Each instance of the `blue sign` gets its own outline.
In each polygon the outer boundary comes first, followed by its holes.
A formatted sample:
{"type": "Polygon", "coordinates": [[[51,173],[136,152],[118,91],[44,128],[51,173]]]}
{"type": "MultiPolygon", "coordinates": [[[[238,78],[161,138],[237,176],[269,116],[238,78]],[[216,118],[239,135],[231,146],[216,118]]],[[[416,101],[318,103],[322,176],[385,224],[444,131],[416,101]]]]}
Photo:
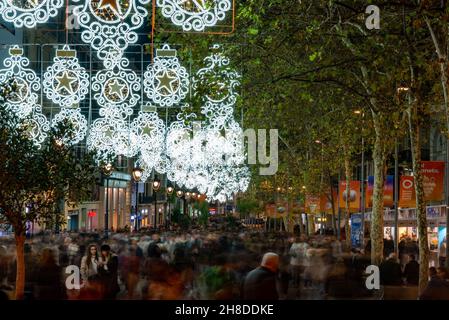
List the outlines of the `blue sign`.
{"type": "Polygon", "coordinates": [[[361,248],[362,242],[362,219],[361,214],[353,214],[351,217],[351,243],[353,248],[361,248]]]}

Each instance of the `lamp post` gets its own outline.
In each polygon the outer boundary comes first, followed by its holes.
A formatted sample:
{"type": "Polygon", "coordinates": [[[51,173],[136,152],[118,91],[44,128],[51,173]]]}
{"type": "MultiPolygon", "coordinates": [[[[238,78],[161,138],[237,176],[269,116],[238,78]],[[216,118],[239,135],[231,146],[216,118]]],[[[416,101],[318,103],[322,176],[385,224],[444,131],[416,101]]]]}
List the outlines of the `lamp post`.
{"type": "Polygon", "coordinates": [[[141,180],[143,174],[143,170],[139,167],[138,166],[133,169],[132,174],[135,185],[135,229],[136,231],[139,229],[138,208],[138,184],[141,180]]]}
{"type": "Polygon", "coordinates": [[[191,195],[191,193],[187,191],[186,193],[185,191],[184,198],[184,208],[185,212],[184,213],[185,215],[189,215],[189,213],[187,199],[190,199],[191,195]]]}
{"type": "Polygon", "coordinates": [[[171,223],[170,203],[170,198],[172,195],[174,191],[174,188],[170,186],[166,188],[167,195],[168,209],[168,213],[166,217],[166,224],[171,223]]]}
{"type": "MultiPolygon", "coordinates": [[[[184,194],[185,193],[181,190],[179,190],[176,192],[176,196],[180,199],[182,199],[184,194]]],[[[185,207],[183,207],[183,211],[185,215],[185,207]]],[[[185,206],[185,203],[184,204],[185,206]]]]}
{"type": "Polygon", "coordinates": [[[106,199],[105,218],[105,225],[104,229],[105,237],[108,238],[108,233],[109,225],[108,227],[109,219],[109,178],[111,175],[113,171],[113,167],[111,163],[107,163],[102,169],[103,174],[106,178],[106,199]]]}
{"type": "Polygon", "coordinates": [[[159,189],[161,184],[160,183],[158,180],[154,180],[152,184],[153,188],[154,196],[154,227],[157,227],[157,192],[159,189]]]}

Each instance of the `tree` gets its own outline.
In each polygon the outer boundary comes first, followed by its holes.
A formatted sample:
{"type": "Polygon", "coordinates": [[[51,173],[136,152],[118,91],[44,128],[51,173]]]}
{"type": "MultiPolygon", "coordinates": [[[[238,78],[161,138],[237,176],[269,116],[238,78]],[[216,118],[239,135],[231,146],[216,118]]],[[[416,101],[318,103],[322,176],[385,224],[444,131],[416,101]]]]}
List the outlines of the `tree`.
{"type": "Polygon", "coordinates": [[[81,157],[76,157],[73,146],[63,143],[63,138],[68,138],[73,132],[69,124],[64,123],[52,129],[40,148],[30,139],[25,121],[1,106],[0,111],[0,165],[0,223],[12,226],[14,233],[16,245],[17,265],[15,299],[22,299],[24,295],[25,275],[24,248],[27,222],[37,222],[42,225],[48,224],[52,221],[59,221],[56,217],[61,216],[61,210],[58,206],[58,202],[64,200],[76,203],[86,198],[91,190],[91,186],[95,183],[96,170],[92,156],[88,153],[81,157]]]}

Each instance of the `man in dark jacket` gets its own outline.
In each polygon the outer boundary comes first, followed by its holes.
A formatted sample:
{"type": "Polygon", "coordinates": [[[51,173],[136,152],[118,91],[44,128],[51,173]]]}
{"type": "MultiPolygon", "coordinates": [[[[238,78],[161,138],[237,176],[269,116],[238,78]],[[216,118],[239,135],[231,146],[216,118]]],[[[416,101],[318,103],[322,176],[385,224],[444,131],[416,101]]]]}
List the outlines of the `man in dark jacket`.
{"type": "Polygon", "coordinates": [[[279,299],[276,282],[277,274],[279,266],[279,257],[277,254],[269,252],[264,255],[260,267],[257,268],[248,273],[244,282],[243,297],[246,300],[277,300],[279,299]]]}
{"type": "Polygon", "coordinates": [[[380,266],[380,271],[381,283],[384,285],[388,285],[397,286],[402,284],[402,273],[400,265],[397,261],[396,254],[392,253],[387,260],[383,261],[380,266]]]}
{"type": "Polygon", "coordinates": [[[449,282],[442,278],[438,276],[435,268],[431,267],[429,270],[430,281],[429,281],[427,286],[418,299],[423,300],[449,300],[449,282]]]}
{"type": "Polygon", "coordinates": [[[410,257],[410,261],[406,264],[403,275],[406,279],[408,285],[412,285],[414,286],[418,285],[419,281],[419,264],[416,260],[415,256],[412,254],[408,257],[410,257]]]}

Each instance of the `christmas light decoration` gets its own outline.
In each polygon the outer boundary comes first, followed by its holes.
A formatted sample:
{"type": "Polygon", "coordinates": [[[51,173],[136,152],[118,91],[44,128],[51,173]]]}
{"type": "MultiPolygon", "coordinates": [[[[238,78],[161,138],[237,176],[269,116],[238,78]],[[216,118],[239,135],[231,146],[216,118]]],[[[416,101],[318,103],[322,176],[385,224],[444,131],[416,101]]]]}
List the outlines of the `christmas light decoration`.
{"type": "Polygon", "coordinates": [[[157,4],[161,9],[163,16],[170,19],[176,25],[182,27],[183,31],[198,31],[196,32],[204,31],[205,28],[215,26],[220,21],[224,20],[227,12],[231,9],[231,0],[157,0],[157,4]]]}
{"type": "Polygon", "coordinates": [[[170,49],[169,45],[164,45],[162,49],[156,50],[156,56],[152,65],[149,65],[144,75],[144,89],[147,97],[160,106],[172,106],[178,103],[185,98],[189,90],[189,82],[187,70],[181,66],[176,55],[176,50],[170,49]]]}
{"type": "Polygon", "coordinates": [[[63,6],[64,2],[63,0],[0,0],[0,15],[5,21],[12,22],[16,28],[20,28],[24,27],[29,28],[34,28],[39,23],[44,23],[48,22],[49,18],[55,17],[58,13],[58,10],[63,6]]]}
{"type": "Polygon", "coordinates": [[[133,113],[133,107],[140,101],[141,80],[133,70],[127,68],[129,64],[129,60],[123,57],[119,54],[111,54],[110,59],[105,60],[105,65],[106,69],[99,71],[92,79],[92,89],[95,93],[94,97],[99,105],[110,109],[110,111],[115,110],[124,117],[129,116],[133,113]]]}
{"type": "Polygon", "coordinates": [[[69,46],[65,45],[62,50],[57,50],[56,57],[53,59],[54,63],[50,66],[49,66],[44,74],[43,85],[43,89],[48,99],[61,106],[62,107],[70,107],[79,103],[85,98],[88,93],[89,87],[89,76],[85,69],[79,65],[75,50],[70,50],[69,46]]]}
{"type": "Polygon", "coordinates": [[[227,119],[232,118],[233,108],[237,100],[238,94],[237,90],[240,83],[240,74],[230,67],[230,61],[223,53],[219,52],[220,46],[214,45],[211,50],[216,51],[204,59],[205,67],[198,70],[193,80],[193,90],[202,94],[201,99],[203,103],[202,110],[203,114],[210,119],[214,118],[216,127],[221,125],[219,117],[227,119]]]}
{"type": "Polygon", "coordinates": [[[40,83],[35,72],[31,69],[27,68],[30,63],[29,59],[23,56],[23,49],[16,45],[9,49],[10,56],[3,61],[3,63],[6,69],[0,70],[0,83],[5,83],[12,80],[12,84],[13,92],[8,97],[5,103],[5,107],[15,113],[22,118],[30,114],[33,110],[38,99],[38,95],[34,92],[40,91],[40,83]]]}
{"type": "Polygon", "coordinates": [[[87,121],[83,115],[81,114],[81,110],[78,108],[63,108],[60,112],[56,114],[52,121],[52,126],[55,127],[60,123],[67,122],[71,125],[71,132],[67,136],[63,137],[63,144],[69,144],[73,145],[78,143],[82,141],[85,137],[87,130],[87,121]]]}
{"type": "Polygon", "coordinates": [[[50,129],[50,125],[46,117],[42,113],[42,106],[35,104],[33,108],[32,112],[23,118],[21,125],[25,128],[29,138],[33,141],[36,146],[40,147],[46,138],[47,134],[50,129]]]}
{"type": "Polygon", "coordinates": [[[86,43],[91,45],[93,49],[97,50],[98,57],[101,59],[109,59],[112,49],[122,53],[129,45],[137,42],[138,38],[136,31],[143,25],[145,18],[148,14],[146,6],[150,0],[75,0],[73,1],[82,3],[74,8],[74,14],[77,18],[77,22],[84,28],[81,35],[81,39],[86,43]]]}

